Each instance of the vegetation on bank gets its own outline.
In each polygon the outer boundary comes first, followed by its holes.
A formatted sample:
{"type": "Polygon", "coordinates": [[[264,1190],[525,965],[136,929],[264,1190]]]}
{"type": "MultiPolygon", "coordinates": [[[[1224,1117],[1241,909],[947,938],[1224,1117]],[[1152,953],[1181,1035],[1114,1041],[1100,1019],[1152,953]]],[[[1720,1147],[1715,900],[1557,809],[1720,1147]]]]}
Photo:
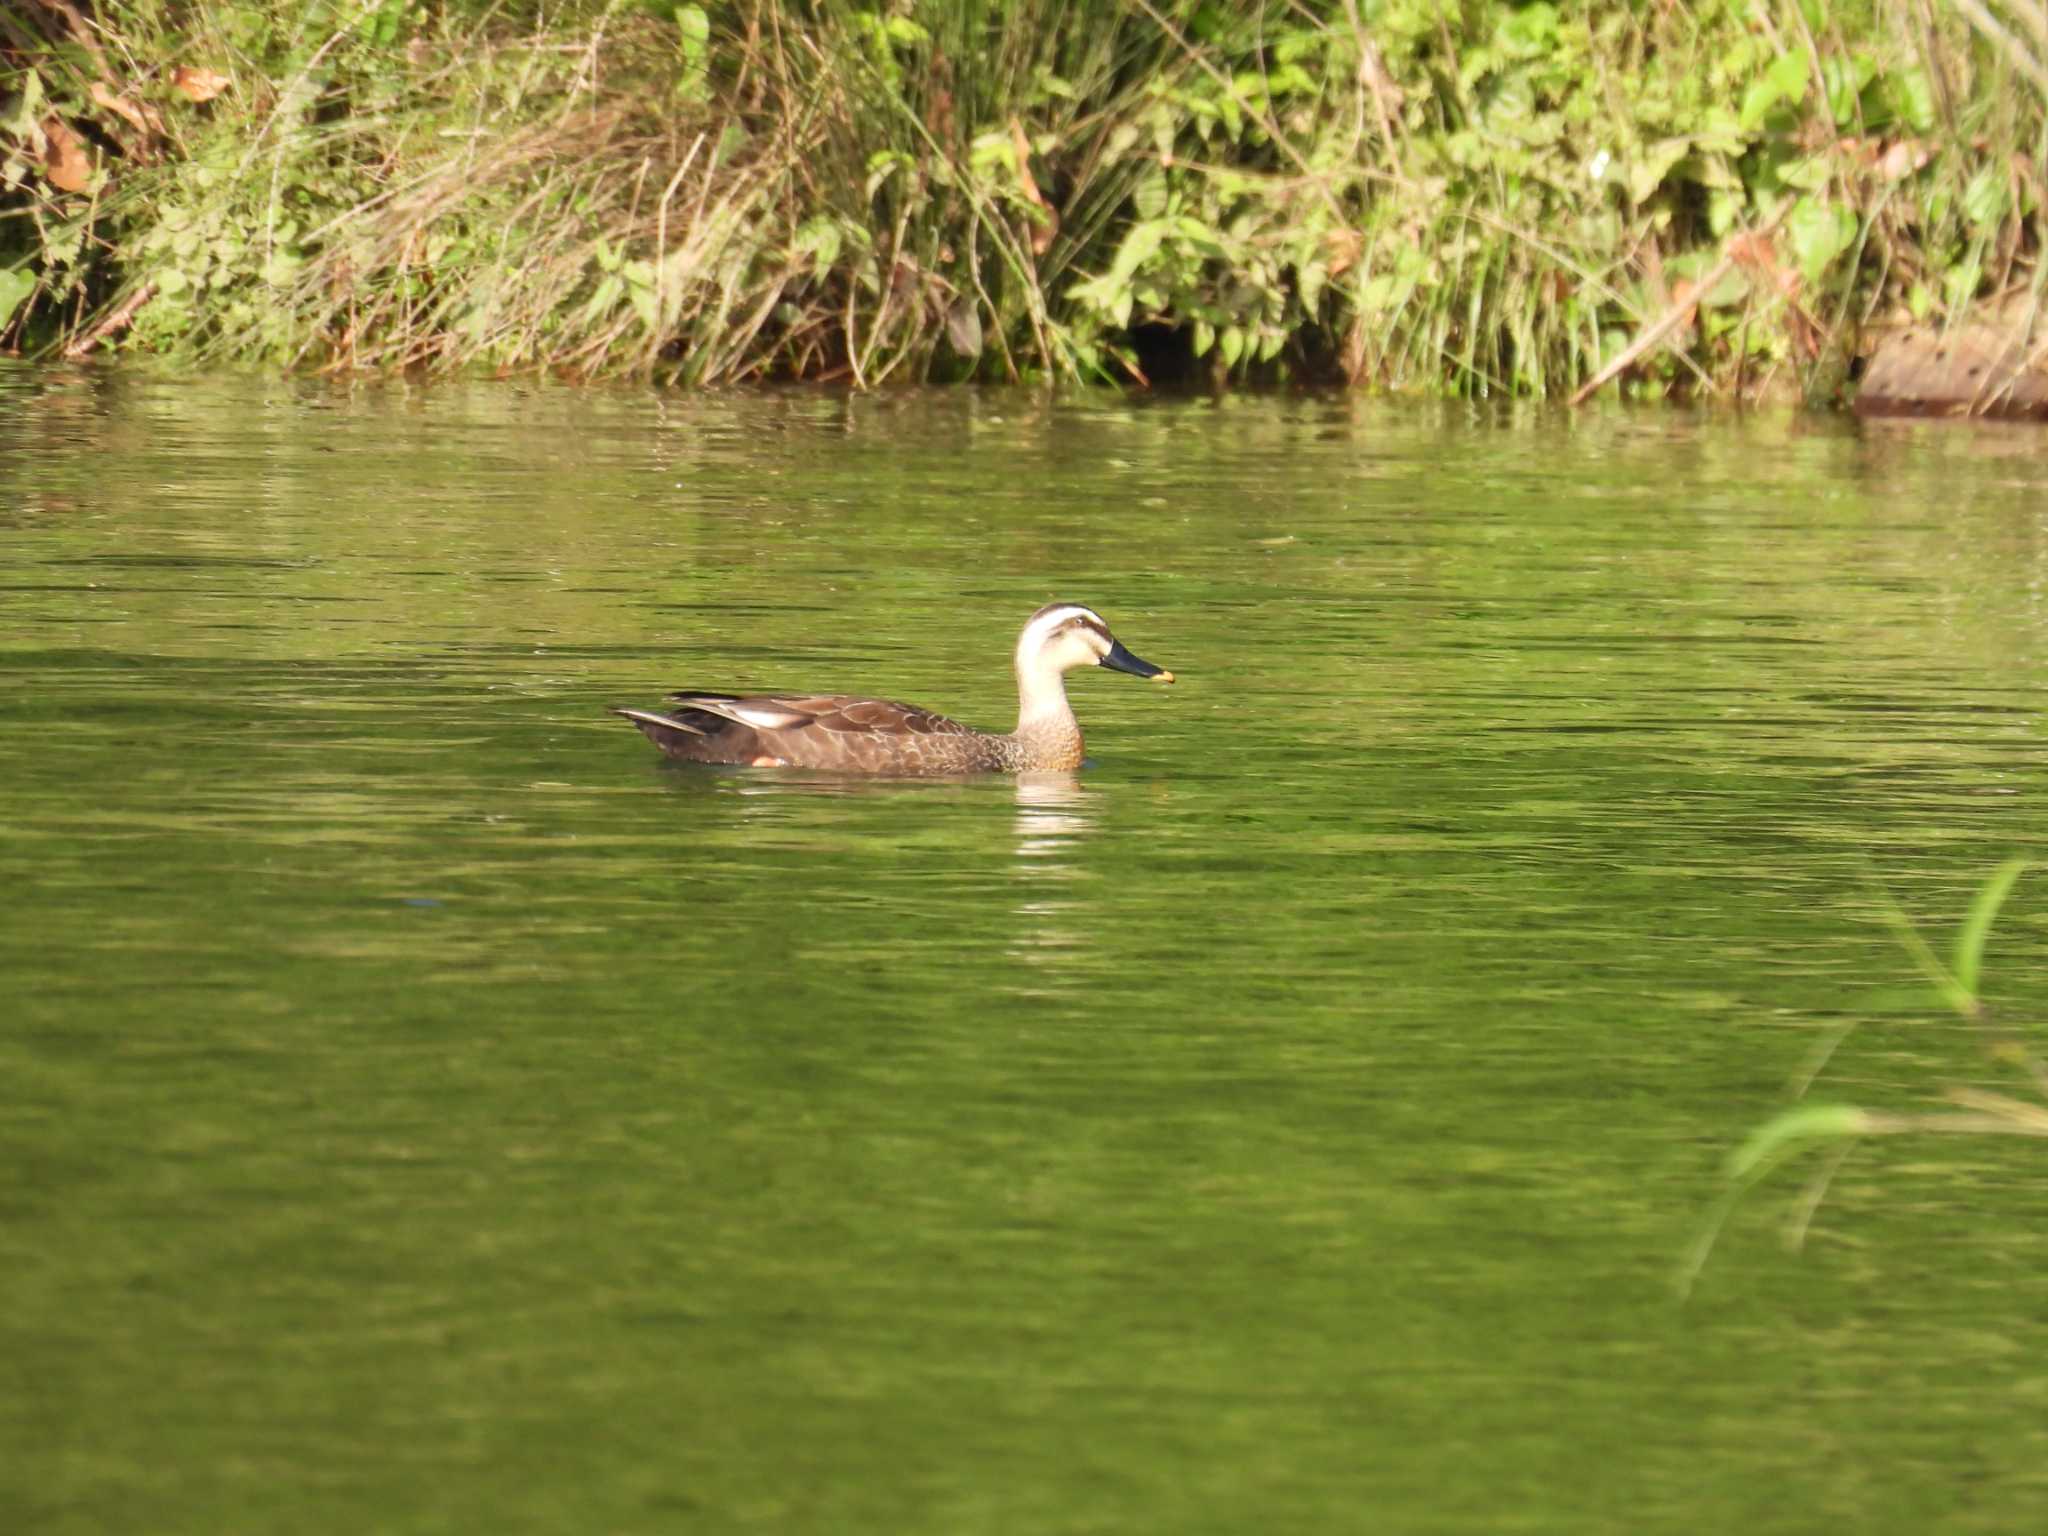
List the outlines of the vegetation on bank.
{"type": "Polygon", "coordinates": [[[2041,0],[1702,0],[1276,0],[1234,7],[1209,0],[568,0],[20,0],[0,14],[0,342],[26,352],[138,351],[340,370],[475,367],[718,382],[754,379],[1343,379],[1376,387],[1560,396],[1613,376],[1648,393],[1788,391],[1834,399],[1876,327],[1996,311],[2029,328],[2039,295],[2048,130],[2048,5],[2041,0]]]}

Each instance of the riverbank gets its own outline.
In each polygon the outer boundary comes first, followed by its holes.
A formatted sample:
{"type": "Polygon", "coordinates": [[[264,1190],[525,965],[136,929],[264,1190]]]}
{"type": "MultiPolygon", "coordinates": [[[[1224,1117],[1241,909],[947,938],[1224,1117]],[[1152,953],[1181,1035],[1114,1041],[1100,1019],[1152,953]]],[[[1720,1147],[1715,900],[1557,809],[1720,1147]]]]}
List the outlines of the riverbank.
{"type": "Polygon", "coordinates": [[[138,352],[319,370],[474,369],[717,383],[774,378],[881,383],[1039,377],[1110,382],[1344,380],[1364,388],[1565,397],[1592,391],[1847,400],[1870,352],[1901,327],[1937,332],[1995,314],[2031,348],[2048,118],[2048,8],[1881,0],[1829,17],[1788,5],[1633,6],[1345,0],[1240,17],[1190,0],[912,4],[583,5],[549,14],[368,0],[310,6],[200,0],[176,26],[156,6],[111,0],[90,20],[67,0],[30,0],[0,31],[0,343],[26,353],[138,352]]]}

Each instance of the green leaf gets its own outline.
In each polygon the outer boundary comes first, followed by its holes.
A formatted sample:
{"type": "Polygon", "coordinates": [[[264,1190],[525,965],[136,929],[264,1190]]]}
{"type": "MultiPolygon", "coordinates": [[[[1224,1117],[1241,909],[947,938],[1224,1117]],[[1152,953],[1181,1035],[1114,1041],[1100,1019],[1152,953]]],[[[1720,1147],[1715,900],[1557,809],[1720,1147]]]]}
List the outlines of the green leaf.
{"type": "Polygon", "coordinates": [[[1967,184],[1962,195],[1961,206],[1965,219],[1977,229],[1991,229],[2002,221],[2008,207],[2008,189],[2006,174],[1997,165],[1985,165],[1967,184]]]}
{"type": "Polygon", "coordinates": [[[1748,208],[1748,195],[1744,188],[1713,187],[1709,189],[1707,201],[1707,218],[1709,231],[1718,239],[1724,237],[1742,221],[1748,208]]]}
{"type": "MultiPolygon", "coordinates": [[[[1751,292],[1751,284],[1747,274],[1738,266],[1724,273],[1710,290],[1695,293],[1692,300],[1703,308],[1723,308],[1742,303],[1751,292]]],[[[1717,254],[1707,251],[1695,251],[1666,261],[1664,270],[1668,278],[1680,279],[1698,284],[1718,262],[1717,254]]]]}
{"type": "Polygon", "coordinates": [[[1689,154],[1692,145],[1687,137],[1664,139],[1645,147],[1631,162],[1628,169],[1628,185],[1631,204],[1638,206],[1647,201],[1662,184],[1667,174],[1689,154]]]}
{"type": "Polygon", "coordinates": [[[1776,88],[1779,100],[1795,106],[1804,100],[1811,77],[1806,56],[1795,50],[1778,56],[1767,69],[1767,76],[1776,88]]]}
{"type": "Polygon", "coordinates": [[[681,48],[687,62],[701,62],[708,44],[710,25],[708,14],[700,4],[680,4],[675,7],[674,18],[679,31],[681,48]]]}
{"type": "MultiPolygon", "coordinates": [[[[1288,64],[1298,63],[1303,60],[1320,61],[1328,54],[1334,52],[1333,44],[1340,44],[1346,40],[1328,37],[1319,27],[1299,27],[1280,32],[1271,40],[1271,51],[1276,61],[1288,64]]],[[[1344,58],[1355,65],[1356,59],[1355,48],[1343,53],[1344,58]]]]}
{"type": "Polygon", "coordinates": [[[1266,89],[1271,96],[1292,95],[1315,96],[1319,91],[1319,85],[1316,79],[1299,65],[1290,63],[1282,65],[1269,71],[1266,80],[1266,89]]]}
{"type": "Polygon", "coordinates": [[[1127,283],[1136,273],[1159,249],[1170,227],[1164,220],[1144,220],[1134,225],[1127,233],[1112,263],[1110,278],[1119,283],[1127,283]]]}
{"type": "Polygon", "coordinates": [[[1751,83],[1745,91],[1739,114],[1740,125],[1745,134],[1755,131],[1778,101],[1775,88],[1769,80],[1761,79],[1751,83]]]}
{"type": "Polygon", "coordinates": [[[1739,115],[1740,126],[1744,132],[1750,132],[1761,126],[1767,116],[1780,105],[1796,106],[1804,99],[1810,79],[1804,54],[1793,52],[1778,56],[1761,77],[1751,83],[1744,95],[1739,115]]]}
{"type": "Polygon", "coordinates": [[[1241,326],[1229,325],[1221,332],[1218,341],[1219,349],[1226,368],[1234,368],[1244,352],[1246,338],[1241,326]]]}
{"type": "Polygon", "coordinates": [[[626,269],[627,282],[626,293],[632,308],[645,329],[652,332],[658,329],[660,321],[657,299],[652,280],[652,269],[648,266],[644,282],[636,279],[631,266],[626,269]]]}
{"type": "Polygon", "coordinates": [[[1886,894],[1879,913],[1931,985],[1938,999],[1960,1015],[1968,1017],[1977,1009],[1976,1000],[1941,962],[1904,913],[1886,894]]]}
{"type": "MultiPolygon", "coordinates": [[[[1008,131],[991,131],[979,135],[971,142],[969,150],[969,167],[975,175],[986,178],[993,169],[1002,168],[1014,181],[1016,168],[1014,141],[1008,131]]],[[[870,171],[875,167],[875,162],[872,158],[869,163],[870,171]]]]}
{"type": "Polygon", "coordinates": [[[1515,54],[1525,56],[1546,52],[1557,38],[1558,18],[1556,7],[1545,0],[1510,8],[1497,29],[1497,35],[1504,46],[1515,54]]]}
{"type": "Polygon", "coordinates": [[[1855,239],[1858,227],[1856,216],[1848,208],[1822,203],[1807,195],[1800,199],[1787,219],[1786,234],[1804,277],[1809,285],[1817,282],[1830,264],[1844,252],[1855,239]]]}
{"type": "Polygon", "coordinates": [[[1360,290],[1358,303],[1361,314],[1372,315],[1396,309],[1405,303],[1414,290],[1415,280],[1413,276],[1398,271],[1380,273],[1366,282],[1360,290]]]}
{"type": "Polygon", "coordinates": [[[1854,129],[1861,117],[1861,99],[1863,90],[1877,74],[1877,65],[1867,54],[1859,53],[1846,58],[1832,53],[1822,60],[1821,74],[1827,93],[1827,103],[1831,118],[1836,127],[1845,130],[1854,129]]]}
{"type": "Polygon", "coordinates": [[[1668,179],[1687,182],[1704,188],[1737,191],[1745,191],[1741,176],[1732,162],[1740,157],[1741,149],[1740,145],[1733,151],[1725,154],[1718,151],[1703,153],[1697,152],[1686,155],[1671,168],[1668,179]]]}
{"type": "Polygon", "coordinates": [[[1951,311],[1961,310],[1974,298],[1982,280],[1981,262],[1974,257],[1959,262],[1947,271],[1942,280],[1944,302],[1951,311]]]}
{"type": "Polygon", "coordinates": [[[708,14],[700,4],[678,4],[673,15],[678,29],[681,64],[676,86],[677,95],[685,100],[700,101],[707,97],[710,25],[708,14]]]}
{"type": "Polygon", "coordinates": [[[1107,277],[1095,277],[1075,281],[1068,290],[1068,297],[1071,302],[1099,311],[1107,308],[1112,292],[1107,277]]]}
{"type": "Polygon", "coordinates": [[[1183,214],[1173,221],[1172,228],[1182,248],[1209,260],[1230,260],[1230,254],[1224,243],[1226,237],[1193,216],[1183,214]]]}
{"type": "Polygon", "coordinates": [[[598,284],[591,297],[583,307],[580,318],[582,323],[588,324],[608,313],[626,293],[626,285],[622,278],[615,273],[607,273],[598,284]]]}
{"type": "Polygon", "coordinates": [[[721,131],[711,159],[711,168],[723,167],[749,147],[752,138],[740,117],[735,116],[728,119],[721,131]]]}
{"type": "Polygon", "coordinates": [[[1297,271],[1297,280],[1300,306],[1305,314],[1313,316],[1317,313],[1322,295],[1328,279],[1327,267],[1318,260],[1302,264],[1297,271]]]}
{"type": "Polygon", "coordinates": [[[1165,213],[1168,201],[1167,179],[1164,173],[1156,169],[1140,177],[1131,190],[1132,205],[1140,218],[1148,220],[1160,219],[1165,213]]]}
{"type": "Polygon", "coordinates": [[[793,239],[793,247],[796,253],[810,255],[816,269],[829,268],[839,256],[843,243],[841,229],[836,219],[829,215],[817,215],[798,228],[793,239]]]}
{"type": "Polygon", "coordinates": [[[1747,303],[1753,291],[1753,281],[1748,273],[1737,267],[1725,272],[1712,288],[1696,295],[1697,302],[1704,309],[1727,308],[1747,303]]]}
{"type": "Polygon", "coordinates": [[[1726,1172],[1733,1179],[1749,1179],[1760,1175],[1802,1143],[1823,1140],[1837,1140],[1864,1135],[1872,1128],[1871,1117],[1863,1110],[1848,1106],[1803,1106],[1783,1112],[1753,1132],[1730,1157],[1726,1172]]]}
{"type": "Polygon", "coordinates": [[[1816,192],[1825,188],[1832,174],[1832,168],[1827,155],[1818,154],[1785,162],[1778,170],[1778,180],[1785,186],[1803,191],[1816,192]]]}
{"type": "Polygon", "coordinates": [[[1761,40],[1751,34],[1738,37],[1721,57],[1716,66],[1720,74],[1730,80],[1738,79],[1750,73],[1753,68],[1761,40]]]}
{"type": "Polygon", "coordinates": [[[898,169],[915,170],[915,162],[910,155],[900,150],[884,149],[872,153],[867,162],[867,176],[864,191],[865,196],[872,198],[875,192],[898,169]]]}
{"type": "Polygon", "coordinates": [[[1936,103],[1932,84],[1924,69],[1916,66],[1889,74],[1885,83],[1893,112],[1918,134],[1930,131],[1936,123],[1936,103]]]}
{"type": "Polygon", "coordinates": [[[6,112],[6,117],[0,119],[0,130],[22,141],[29,141],[38,122],[40,105],[44,95],[41,79],[35,71],[29,70],[19,77],[22,81],[22,88],[18,93],[0,104],[0,111],[6,112]]]}
{"type": "Polygon", "coordinates": [[[1217,104],[1223,124],[1231,140],[1236,142],[1242,135],[1242,116],[1237,97],[1233,95],[1224,95],[1217,104]]]}
{"type": "Polygon", "coordinates": [[[0,328],[4,328],[16,310],[36,290],[37,280],[33,275],[22,269],[0,269],[0,328]]]}
{"type": "Polygon", "coordinates": [[[1952,969],[1954,976],[1973,998],[1979,995],[1979,979],[1982,956],[1991,929],[1999,912],[2021,874],[2029,867],[2027,861],[2013,858],[2000,865],[1979,889],[1956,940],[1952,969]]]}

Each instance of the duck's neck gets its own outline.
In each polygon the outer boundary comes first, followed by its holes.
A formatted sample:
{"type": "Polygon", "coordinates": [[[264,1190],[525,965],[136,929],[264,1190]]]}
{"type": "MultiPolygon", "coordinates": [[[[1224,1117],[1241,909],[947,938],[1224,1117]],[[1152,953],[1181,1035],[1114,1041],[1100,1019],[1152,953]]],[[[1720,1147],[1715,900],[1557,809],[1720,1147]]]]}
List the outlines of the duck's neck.
{"type": "Polygon", "coordinates": [[[1018,666],[1019,716],[1014,738],[1030,759],[1030,767],[1061,768],[1079,766],[1083,748],[1083,737],[1066,695],[1062,674],[1053,669],[1018,666]]]}

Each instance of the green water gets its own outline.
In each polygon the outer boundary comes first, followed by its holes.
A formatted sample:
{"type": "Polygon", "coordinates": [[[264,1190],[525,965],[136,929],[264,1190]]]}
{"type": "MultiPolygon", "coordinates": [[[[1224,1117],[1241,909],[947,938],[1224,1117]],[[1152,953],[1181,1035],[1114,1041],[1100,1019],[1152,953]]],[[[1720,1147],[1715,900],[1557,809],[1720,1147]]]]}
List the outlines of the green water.
{"type": "MultiPolygon", "coordinates": [[[[1685,1306],[1670,1283],[1739,1143],[1835,1025],[1860,1018],[1816,1096],[1910,1109],[1954,1082],[2013,1085],[1961,1027],[1919,1007],[1872,880],[1937,933],[2000,858],[2039,852],[2047,828],[2048,468],[2037,436],[1727,417],[1508,415],[1327,400],[1148,403],[961,394],[683,399],[495,385],[360,390],[13,369],[0,378],[0,1520],[6,1532],[983,1532],[2036,1530],[2048,1500],[2048,1200],[2037,1143],[1960,1137],[1871,1143],[1845,1163],[1798,1254],[1781,1247],[1799,1169],[1740,1206],[1685,1306]],[[667,765],[608,709],[680,687],[860,688],[1005,726],[1015,628],[1050,597],[1093,604],[1176,688],[1095,672],[1072,680],[1093,766],[1070,780],[885,784],[667,765]]],[[[2048,1003],[2046,877],[2021,884],[1986,958],[2002,1021],[2026,1029],[2048,1003]]]]}

